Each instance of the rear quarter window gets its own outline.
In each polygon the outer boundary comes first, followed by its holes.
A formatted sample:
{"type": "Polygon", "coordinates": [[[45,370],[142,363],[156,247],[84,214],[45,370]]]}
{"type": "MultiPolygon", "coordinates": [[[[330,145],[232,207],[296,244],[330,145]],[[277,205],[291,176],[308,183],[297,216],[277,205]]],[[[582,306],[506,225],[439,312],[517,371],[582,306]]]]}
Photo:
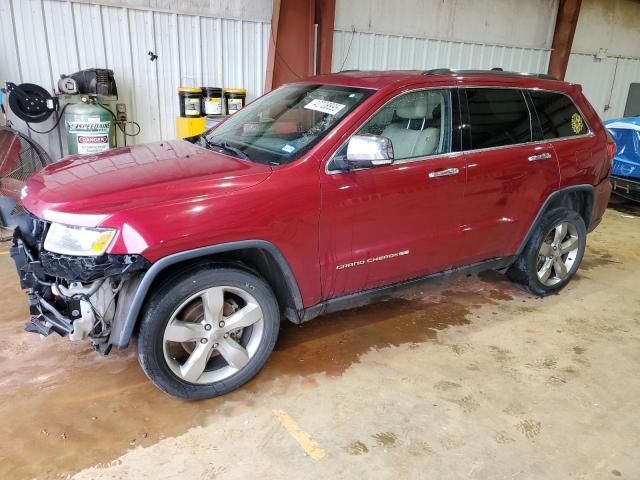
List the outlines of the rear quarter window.
{"type": "Polygon", "coordinates": [[[589,130],[584,118],[569,96],[559,93],[539,91],[528,91],[537,114],[540,124],[542,134],[542,138],[546,140],[576,136],[587,134],[589,130]]]}

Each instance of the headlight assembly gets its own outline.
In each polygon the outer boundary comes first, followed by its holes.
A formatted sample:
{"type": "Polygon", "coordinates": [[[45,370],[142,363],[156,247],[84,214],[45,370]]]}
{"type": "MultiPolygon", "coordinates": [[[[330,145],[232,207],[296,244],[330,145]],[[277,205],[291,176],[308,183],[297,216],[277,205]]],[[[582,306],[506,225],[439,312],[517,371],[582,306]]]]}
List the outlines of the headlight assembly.
{"type": "Polygon", "coordinates": [[[91,228],[67,226],[62,224],[52,223],[47,233],[44,244],[44,249],[51,252],[68,255],[83,256],[98,256],[104,253],[115,236],[117,230],[104,228],[91,228]]]}

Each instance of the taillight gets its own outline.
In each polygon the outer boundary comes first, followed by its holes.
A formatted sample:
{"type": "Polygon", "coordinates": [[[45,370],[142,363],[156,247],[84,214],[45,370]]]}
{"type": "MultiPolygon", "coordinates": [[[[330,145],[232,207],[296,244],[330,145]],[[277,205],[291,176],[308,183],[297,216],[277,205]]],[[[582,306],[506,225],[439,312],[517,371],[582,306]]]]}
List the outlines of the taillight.
{"type": "Polygon", "coordinates": [[[610,161],[613,161],[616,151],[616,146],[615,142],[608,142],[607,145],[607,151],[608,157],[610,161]]]}
{"type": "Polygon", "coordinates": [[[607,152],[608,158],[612,164],[616,151],[616,145],[612,137],[607,130],[607,152]]]}

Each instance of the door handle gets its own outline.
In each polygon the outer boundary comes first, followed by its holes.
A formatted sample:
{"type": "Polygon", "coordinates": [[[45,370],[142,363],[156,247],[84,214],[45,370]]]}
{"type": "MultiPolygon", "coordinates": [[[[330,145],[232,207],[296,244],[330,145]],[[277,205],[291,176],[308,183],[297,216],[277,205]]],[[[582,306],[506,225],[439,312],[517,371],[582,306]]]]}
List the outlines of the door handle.
{"type": "Polygon", "coordinates": [[[459,173],[459,169],[457,168],[447,168],[449,169],[437,170],[439,171],[430,172],[428,175],[429,178],[435,178],[439,177],[455,175],[459,173]]]}
{"type": "Polygon", "coordinates": [[[543,153],[541,154],[533,155],[528,157],[528,161],[532,162],[542,160],[549,159],[553,156],[549,153],[543,153]]]}

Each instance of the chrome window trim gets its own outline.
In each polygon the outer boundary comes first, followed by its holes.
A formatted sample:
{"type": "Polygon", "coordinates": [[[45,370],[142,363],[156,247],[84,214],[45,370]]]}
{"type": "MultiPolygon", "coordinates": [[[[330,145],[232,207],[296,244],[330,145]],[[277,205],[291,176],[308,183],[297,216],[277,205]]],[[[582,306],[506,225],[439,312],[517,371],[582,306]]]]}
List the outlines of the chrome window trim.
{"type": "Polygon", "coordinates": [[[409,163],[417,162],[421,162],[432,159],[445,158],[454,158],[460,156],[465,152],[459,151],[457,152],[451,152],[433,155],[426,157],[416,157],[399,160],[395,161],[391,164],[378,167],[369,167],[353,169],[347,171],[343,170],[325,171],[328,175],[348,173],[359,171],[376,169],[409,163]]]}
{"type": "MultiPolygon", "coordinates": [[[[329,170],[330,165],[338,151],[339,151],[348,143],[352,136],[356,135],[360,128],[363,126],[389,104],[402,96],[421,91],[436,90],[447,90],[449,93],[449,102],[450,114],[449,131],[452,135],[453,110],[451,102],[451,92],[456,86],[434,86],[414,89],[402,92],[393,97],[383,104],[361,123],[359,127],[335,150],[325,165],[325,174],[329,175],[349,173],[354,171],[367,170],[374,168],[385,168],[383,167],[373,167],[344,171],[346,170],[329,170]]],[[[387,166],[399,165],[405,163],[421,161],[425,161],[430,159],[446,157],[455,154],[460,154],[463,152],[447,152],[440,154],[432,155],[424,157],[414,157],[398,160],[394,160],[392,164],[387,166]]]]}
{"type": "MultiPolygon", "coordinates": [[[[426,87],[407,91],[393,97],[382,105],[371,115],[361,123],[361,126],[367,122],[388,104],[402,95],[425,90],[444,90],[482,88],[489,89],[516,89],[521,91],[524,98],[524,91],[535,91],[552,93],[566,96],[580,114],[589,132],[580,135],[559,137],[551,139],[538,140],[529,142],[477,149],[462,150],[458,152],[452,152],[424,157],[416,157],[394,161],[390,166],[400,164],[454,156],[480,153],[492,150],[500,150],[530,145],[553,144],[551,143],[595,137],[595,134],[581,109],[573,100],[570,95],[564,92],[536,87],[527,87],[480,85],[455,85],[451,86],[446,86],[426,87]]],[[[333,160],[337,152],[344,147],[344,146],[357,131],[355,131],[335,150],[325,165],[325,174],[331,175],[349,173],[353,171],[368,170],[374,167],[346,171],[342,170],[329,170],[329,166],[333,160]]],[[[530,116],[530,127],[533,138],[533,129],[531,111],[529,110],[530,116]]],[[[452,131],[452,114],[450,120],[450,128],[452,131]]],[[[529,109],[529,102],[524,99],[528,109],[529,109]]]]}
{"type": "MultiPolygon", "coordinates": [[[[527,98],[527,95],[524,90],[521,90],[520,92],[523,99],[527,108],[528,113],[529,117],[530,140],[531,141],[527,143],[532,143],[534,134],[533,129],[533,118],[529,103],[530,103],[527,98]]],[[[537,117],[537,113],[536,111],[536,115],[537,117]]]]}
{"type": "Polygon", "coordinates": [[[585,134],[568,137],[563,137],[554,139],[546,140],[539,140],[531,142],[512,144],[501,146],[495,147],[491,147],[480,149],[467,150],[460,152],[468,155],[485,152],[491,150],[500,150],[508,148],[512,148],[524,146],[539,145],[578,139],[594,137],[596,135],[591,133],[585,134]]]}

